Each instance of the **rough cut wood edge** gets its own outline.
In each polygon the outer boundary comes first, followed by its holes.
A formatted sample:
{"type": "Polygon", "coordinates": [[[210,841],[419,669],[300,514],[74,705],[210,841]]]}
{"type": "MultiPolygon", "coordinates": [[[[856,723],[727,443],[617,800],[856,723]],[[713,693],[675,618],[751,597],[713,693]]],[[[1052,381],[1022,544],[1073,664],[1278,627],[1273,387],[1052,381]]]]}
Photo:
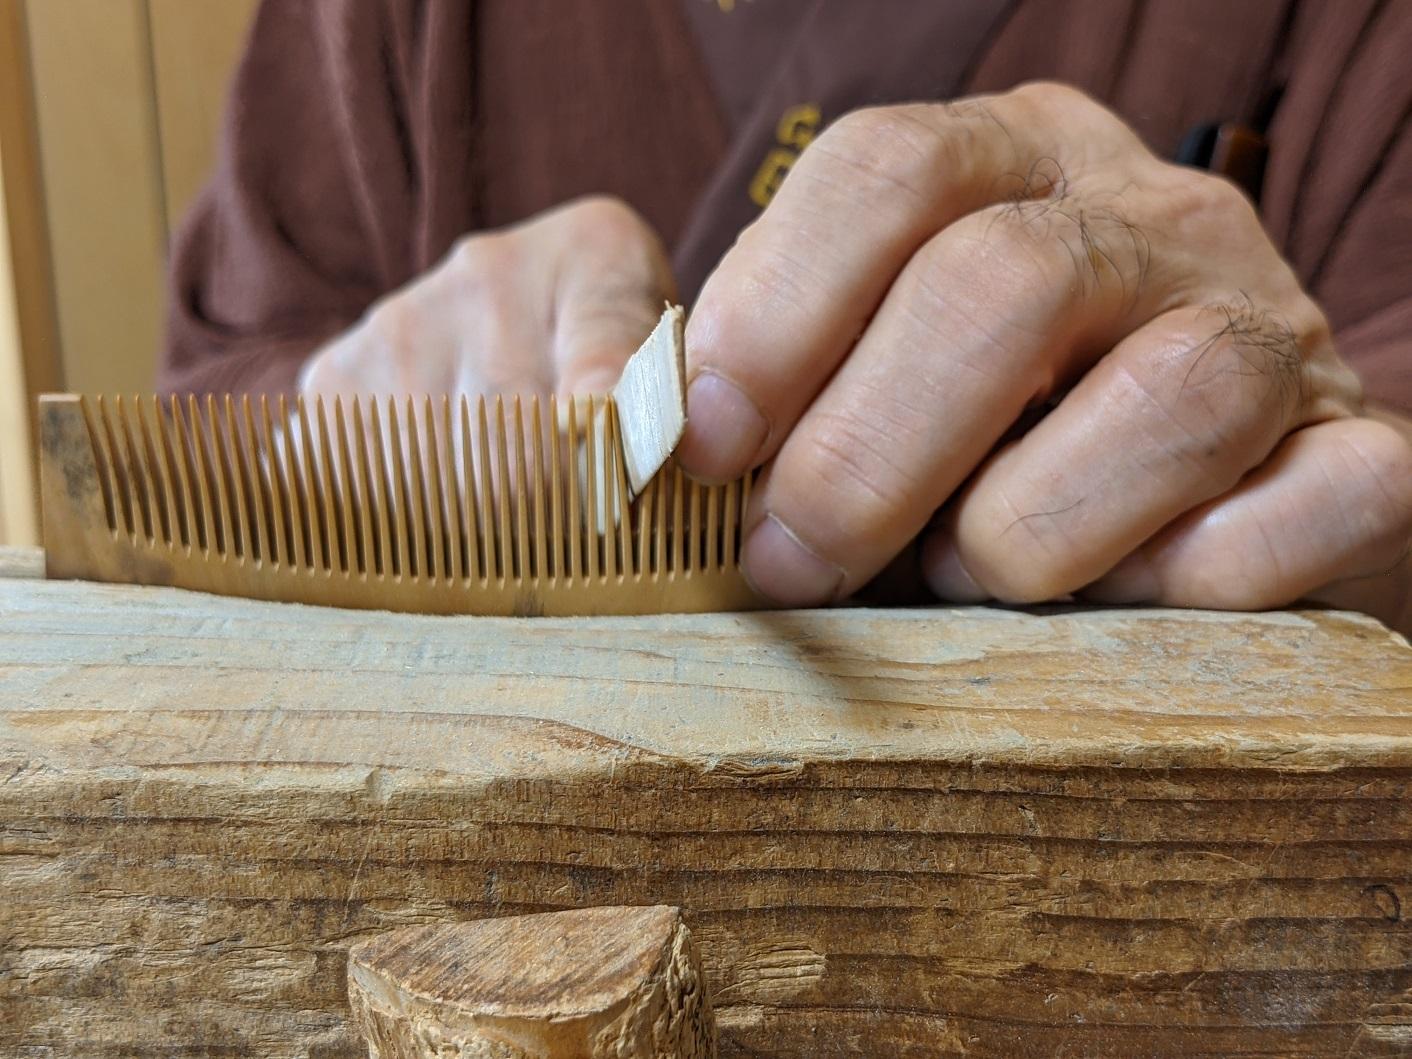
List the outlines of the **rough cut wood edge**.
{"type": "Polygon", "coordinates": [[[346,950],[359,940],[399,927],[600,905],[681,906],[700,950],[726,1057],[941,1056],[1394,1056],[1412,1047],[1412,651],[1367,617],[1320,612],[1256,615],[1134,610],[1031,613],[976,608],[535,621],[442,619],[262,604],[159,589],[9,581],[0,605],[0,1054],[350,1059],[367,1054],[347,1015],[346,950]]]}
{"type": "Polygon", "coordinates": [[[596,908],[397,930],[355,945],[349,952],[349,997],[354,1019],[377,1059],[439,1059],[446,1056],[494,1056],[506,1059],[712,1059],[716,1054],[715,1028],[700,961],[678,908],[659,906],[596,908]]]}
{"type": "Polygon", "coordinates": [[[0,580],[9,579],[41,579],[45,576],[44,563],[44,553],[41,547],[0,546],[0,580]]]}
{"type": "Polygon", "coordinates": [[[634,495],[639,493],[668,460],[683,436],[686,422],[684,313],[680,306],[668,306],[652,333],[628,361],[612,393],[617,407],[629,484],[634,495]]]}

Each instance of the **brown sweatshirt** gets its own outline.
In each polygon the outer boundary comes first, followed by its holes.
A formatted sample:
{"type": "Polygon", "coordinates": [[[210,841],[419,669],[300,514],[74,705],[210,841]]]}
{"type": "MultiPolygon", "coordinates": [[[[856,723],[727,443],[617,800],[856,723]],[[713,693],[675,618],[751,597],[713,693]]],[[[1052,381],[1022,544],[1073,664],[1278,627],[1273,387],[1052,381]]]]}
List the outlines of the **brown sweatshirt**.
{"type": "Polygon", "coordinates": [[[509,224],[583,193],[610,193],[633,204],[665,237],[688,301],[743,225],[759,211],[802,144],[829,120],[862,105],[963,96],[1040,78],[1071,82],[1112,107],[1166,158],[1203,123],[1239,123],[1263,131],[1270,144],[1259,200],[1267,228],[1331,318],[1341,347],[1376,400],[1412,411],[1412,1],[1387,0],[263,0],[233,85],[215,173],[190,213],[173,247],[168,336],[160,385],[167,390],[278,392],[290,389],[301,361],[321,343],[353,324],[374,300],[426,270],[465,232],[509,224]]]}

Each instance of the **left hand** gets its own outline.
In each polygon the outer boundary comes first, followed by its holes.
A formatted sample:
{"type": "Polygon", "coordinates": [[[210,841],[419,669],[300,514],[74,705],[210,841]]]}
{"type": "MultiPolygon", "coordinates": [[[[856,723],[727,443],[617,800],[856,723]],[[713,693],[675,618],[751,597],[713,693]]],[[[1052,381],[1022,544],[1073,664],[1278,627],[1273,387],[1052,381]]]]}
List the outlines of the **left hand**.
{"type": "Polygon", "coordinates": [[[920,535],[925,580],[946,600],[1038,602],[1076,593],[1098,600],[1239,609],[1275,607],[1317,593],[1400,622],[1408,600],[1407,550],[1412,537],[1412,445],[1399,429],[1364,415],[1357,380],[1335,351],[1328,322],[1267,237],[1250,202],[1225,179],[1160,161],[1116,116],[1074,89],[1040,83],[994,97],[856,111],[833,124],[799,159],[773,201],[708,279],[687,327],[690,422],[679,458],[688,472],[708,480],[728,479],[769,460],[747,518],[744,565],[755,586],[782,605],[831,603],[857,590],[920,535]]]}

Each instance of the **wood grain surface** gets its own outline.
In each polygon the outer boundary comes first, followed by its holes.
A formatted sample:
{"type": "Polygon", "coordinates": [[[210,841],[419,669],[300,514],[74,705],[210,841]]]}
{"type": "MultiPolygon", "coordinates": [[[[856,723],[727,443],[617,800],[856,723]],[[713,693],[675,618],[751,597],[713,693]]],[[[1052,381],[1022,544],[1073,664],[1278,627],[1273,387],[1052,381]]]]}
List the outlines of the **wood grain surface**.
{"type": "Polygon", "coordinates": [[[274,605],[160,589],[0,580],[0,1055],[359,1056],[343,985],[349,945],[391,928],[607,904],[682,906],[706,966],[725,1056],[1052,1056],[1404,1055],[1412,1042],[1412,650],[1369,618],[1335,613],[1232,615],[1154,611],[865,610],[607,619],[453,619],[274,605]]]}
{"type": "Polygon", "coordinates": [[[679,910],[668,906],[608,906],[394,930],[355,945],[349,952],[349,999],[354,1018],[377,1059],[438,1059],[491,1056],[502,1059],[713,1059],[717,1055],[715,1026],[698,954],[679,910]]]}

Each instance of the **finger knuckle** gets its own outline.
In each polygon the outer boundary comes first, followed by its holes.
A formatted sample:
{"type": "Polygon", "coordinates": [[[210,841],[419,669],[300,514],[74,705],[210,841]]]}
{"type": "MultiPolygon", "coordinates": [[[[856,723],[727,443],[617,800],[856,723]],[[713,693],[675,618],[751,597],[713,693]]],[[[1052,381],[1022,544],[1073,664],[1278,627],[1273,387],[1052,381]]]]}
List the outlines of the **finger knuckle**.
{"type": "Polygon", "coordinates": [[[515,250],[515,235],[511,232],[486,232],[464,235],[456,240],[446,260],[446,265],[458,284],[467,284],[492,286],[505,278],[514,266],[515,250]]]}
{"type": "Polygon", "coordinates": [[[870,199],[886,194],[902,193],[913,198],[928,199],[939,175],[954,167],[956,140],[946,126],[923,120],[916,107],[897,106],[866,108],[850,112],[831,124],[806,151],[797,169],[822,179],[818,160],[831,160],[830,173],[838,169],[841,182],[870,199]]]}
{"type": "Polygon", "coordinates": [[[1036,603],[1054,599],[1078,587],[1073,581],[1073,553],[1057,524],[1058,514],[1043,511],[1022,513],[1007,505],[1006,512],[993,512],[981,522],[987,528],[979,533],[967,532],[966,549],[967,568],[978,582],[999,601],[1016,604],[1036,603]]]}
{"type": "MultiPolygon", "coordinates": [[[[1353,420],[1342,433],[1339,442],[1343,462],[1361,483],[1362,502],[1349,508],[1360,514],[1366,532],[1375,539],[1395,538],[1405,545],[1412,534],[1412,443],[1391,426],[1372,420],[1353,420]]],[[[1331,480],[1346,481],[1349,475],[1331,471],[1331,480]]]]}
{"type": "Polygon", "coordinates": [[[807,482],[815,502],[843,527],[843,539],[868,539],[893,512],[915,509],[922,497],[925,483],[906,459],[909,453],[915,456],[915,446],[879,428],[879,417],[852,411],[816,411],[809,429],[808,472],[799,478],[807,482]]]}
{"type": "Polygon", "coordinates": [[[1166,369],[1171,381],[1180,381],[1175,390],[1177,397],[1198,393],[1227,406],[1233,400],[1268,412],[1273,405],[1280,421],[1286,425],[1297,418],[1309,400],[1307,357],[1309,346],[1323,326],[1322,317],[1310,302],[1307,307],[1291,306],[1288,312],[1255,302],[1249,296],[1240,295],[1206,305],[1200,315],[1211,331],[1175,348],[1166,369]]]}
{"type": "Polygon", "coordinates": [[[390,296],[374,304],[366,315],[364,327],[380,348],[395,350],[411,348],[417,344],[418,315],[405,296],[390,296]]]}
{"type": "Polygon", "coordinates": [[[651,229],[645,219],[623,199],[609,194],[592,194],[576,199],[565,208],[564,217],[586,235],[626,242],[651,236],[651,229]]]}

